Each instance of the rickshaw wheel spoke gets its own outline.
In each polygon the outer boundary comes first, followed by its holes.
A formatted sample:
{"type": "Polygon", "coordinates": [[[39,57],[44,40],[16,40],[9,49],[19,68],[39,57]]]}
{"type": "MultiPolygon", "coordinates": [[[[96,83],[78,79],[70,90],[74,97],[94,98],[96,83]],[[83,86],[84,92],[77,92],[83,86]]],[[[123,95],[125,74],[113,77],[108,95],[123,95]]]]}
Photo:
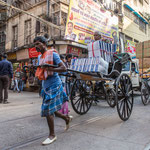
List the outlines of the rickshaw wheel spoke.
{"type": "Polygon", "coordinates": [[[128,120],[131,114],[133,106],[133,100],[134,102],[133,95],[132,84],[130,79],[128,75],[126,74],[121,74],[118,78],[116,84],[116,96],[117,110],[120,118],[124,121],[128,120]]]}

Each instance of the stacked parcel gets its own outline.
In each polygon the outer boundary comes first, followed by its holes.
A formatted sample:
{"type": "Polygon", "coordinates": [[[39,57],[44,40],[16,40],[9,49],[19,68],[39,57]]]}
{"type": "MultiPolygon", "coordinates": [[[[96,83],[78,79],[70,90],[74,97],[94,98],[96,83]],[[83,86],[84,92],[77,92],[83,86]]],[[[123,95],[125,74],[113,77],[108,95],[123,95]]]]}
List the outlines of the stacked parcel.
{"type": "Polygon", "coordinates": [[[72,59],[71,64],[70,70],[71,69],[76,71],[85,72],[99,72],[104,74],[108,74],[108,70],[109,62],[113,61],[111,60],[113,55],[116,51],[116,47],[117,48],[115,44],[112,44],[106,43],[102,41],[97,41],[90,43],[88,46],[88,58],[72,59]]]}

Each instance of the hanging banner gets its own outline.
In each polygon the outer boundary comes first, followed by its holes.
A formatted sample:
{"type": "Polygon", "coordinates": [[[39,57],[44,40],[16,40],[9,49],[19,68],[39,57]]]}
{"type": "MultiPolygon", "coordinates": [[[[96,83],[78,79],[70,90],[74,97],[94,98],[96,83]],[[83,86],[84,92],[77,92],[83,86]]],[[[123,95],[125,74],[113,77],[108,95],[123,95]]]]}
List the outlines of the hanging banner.
{"type": "Polygon", "coordinates": [[[127,53],[129,53],[132,58],[136,58],[136,47],[135,49],[136,45],[135,47],[135,42],[128,40],[127,41],[125,47],[127,53]]]}
{"type": "Polygon", "coordinates": [[[98,31],[101,33],[102,37],[102,38],[111,40],[113,43],[118,44],[118,19],[115,15],[112,16],[110,12],[102,8],[99,3],[97,3],[92,0],[70,0],[69,10],[67,22],[66,27],[65,35],[65,39],[66,39],[78,42],[83,44],[87,44],[93,41],[93,37],[94,31],[98,31]]]}

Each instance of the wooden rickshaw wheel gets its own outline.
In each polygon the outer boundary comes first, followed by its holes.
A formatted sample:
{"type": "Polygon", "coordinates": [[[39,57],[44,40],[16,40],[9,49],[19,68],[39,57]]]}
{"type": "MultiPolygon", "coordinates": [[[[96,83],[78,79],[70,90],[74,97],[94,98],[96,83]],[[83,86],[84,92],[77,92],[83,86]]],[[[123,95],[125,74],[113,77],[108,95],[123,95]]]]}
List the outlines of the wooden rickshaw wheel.
{"type": "Polygon", "coordinates": [[[110,107],[114,108],[116,105],[116,91],[115,93],[114,89],[108,89],[107,93],[108,95],[107,102],[110,107]]]}
{"type": "Polygon", "coordinates": [[[145,106],[146,105],[149,103],[149,99],[150,95],[148,88],[149,90],[148,84],[144,81],[142,81],[141,86],[141,96],[142,102],[145,106]]]}
{"type": "Polygon", "coordinates": [[[73,108],[76,113],[82,115],[88,112],[92,104],[93,99],[91,95],[93,87],[93,86],[91,81],[85,81],[76,79],[73,84],[71,91],[70,97],[71,103],[73,108]]]}
{"type": "Polygon", "coordinates": [[[116,85],[116,100],[117,110],[120,118],[124,121],[128,120],[132,112],[132,111],[134,100],[133,94],[132,83],[129,76],[126,74],[122,74],[117,78],[116,85]]]}

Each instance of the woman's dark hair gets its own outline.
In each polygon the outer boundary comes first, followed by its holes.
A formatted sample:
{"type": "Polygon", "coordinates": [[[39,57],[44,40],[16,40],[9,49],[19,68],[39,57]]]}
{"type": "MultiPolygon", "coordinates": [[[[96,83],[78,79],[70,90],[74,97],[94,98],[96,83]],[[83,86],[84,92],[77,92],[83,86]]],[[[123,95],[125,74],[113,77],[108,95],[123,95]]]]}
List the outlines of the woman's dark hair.
{"type": "Polygon", "coordinates": [[[38,41],[42,43],[47,45],[47,39],[45,37],[41,36],[38,36],[34,38],[34,43],[38,41]]]}
{"type": "Polygon", "coordinates": [[[72,58],[72,54],[68,54],[66,57],[66,59],[71,58],[72,58]]]}

